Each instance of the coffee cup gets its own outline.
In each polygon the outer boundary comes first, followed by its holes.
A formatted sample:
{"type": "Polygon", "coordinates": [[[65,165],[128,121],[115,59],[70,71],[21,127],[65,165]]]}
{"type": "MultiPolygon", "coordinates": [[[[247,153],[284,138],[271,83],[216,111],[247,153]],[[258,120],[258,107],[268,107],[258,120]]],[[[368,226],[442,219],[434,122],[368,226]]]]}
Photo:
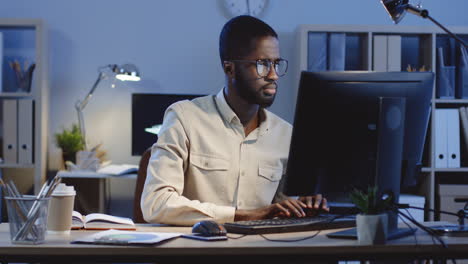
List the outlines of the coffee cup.
{"type": "Polygon", "coordinates": [[[73,186],[68,186],[62,183],[60,183],[55,189],[52,194],[52,198],[50,202],[48,215],[47,228],[48,233],[57,234],[69,234],[71,229],[72,219],[72,215],[74,204],[75,197],[76,193],[73,186]]]}

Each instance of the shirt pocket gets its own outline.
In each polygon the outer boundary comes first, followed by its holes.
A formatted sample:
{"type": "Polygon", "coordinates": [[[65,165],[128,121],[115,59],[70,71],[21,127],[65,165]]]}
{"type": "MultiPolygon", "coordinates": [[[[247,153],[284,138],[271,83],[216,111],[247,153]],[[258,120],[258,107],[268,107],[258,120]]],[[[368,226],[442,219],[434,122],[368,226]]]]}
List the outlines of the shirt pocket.
{"type": "Polygon", "coordinates": [[[283,169],[280,167],[273,167],[259,163],[259,169],[258,173],[259,177],[265,178],[266,179],[272,182],[276,182],[281,180],[283,169]]]}
{"type": "Polygon", "coordinates": [[[280,182],[283,172],[282,166],[275,167],[260,163],[259,162],[258,175],[256,182],[256,199],[258,202],[257,207],[265,206],[271,204],[280,182]]]}
{"type": "Polygon", "coordinates": [[[190,158],[190,162],[191,164],[199,169],[207,171],[227,171],[229,168],[229,162],[227,159],[216,157],[204,155],[194,154],[192,153],[190,158]]]}

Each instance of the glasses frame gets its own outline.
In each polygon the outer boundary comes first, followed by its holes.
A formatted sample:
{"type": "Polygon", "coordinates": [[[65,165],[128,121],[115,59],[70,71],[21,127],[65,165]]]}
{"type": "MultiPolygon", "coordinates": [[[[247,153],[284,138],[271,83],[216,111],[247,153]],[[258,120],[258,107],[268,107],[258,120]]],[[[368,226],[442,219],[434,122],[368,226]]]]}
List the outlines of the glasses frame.
{"type": "Polygon", "coordinates": [[[229,60],[227,61],[233,62],[250,63],[256,65],[256,69],[257,73],[258,76],[263,78],[267,77],[271,70],[272,63],[273,64],[278,65],[279,60],[280,61],[282,61],[286,62],[286,67],[284,73],[280,75],[278,72],[277,72],[275,67],[273,68],[278,77],[282,77],[282,76],[286,75],[288,68],[288,64],[289,64],[288,60],[281,58],[274,61],[267,59],[247,60],[229,60]],[[263,75],[259,73],[258,69],[260,64],[265,67],[264,62],[268,62],[266,75],[263,76],[263,75]]]}

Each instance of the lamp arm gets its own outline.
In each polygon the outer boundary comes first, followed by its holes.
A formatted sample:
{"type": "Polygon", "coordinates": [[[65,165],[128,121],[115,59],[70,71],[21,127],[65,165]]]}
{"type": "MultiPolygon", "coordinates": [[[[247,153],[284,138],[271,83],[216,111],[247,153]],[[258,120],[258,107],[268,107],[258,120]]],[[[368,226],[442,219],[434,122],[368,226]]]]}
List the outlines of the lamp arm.
{"type": "Polygon", "coordinates": [[[94,84],[83,100],[78,100],[75,104],[75,108],[77,112],[78,118],[78,123],[82,137],[83,143],[85,150],[89,149],[88,148],[86,138],[86,133],[84,120],[83,113],[83,109],[85,108],[97,87],[101,80],[105,79],[105,75],[103,72],[99,72],[98,78],[96,80],[94,84]]]}
{"type": "Polygon", "coordinates": [[[451,32],[446,28],[435,20],[435,19],[428,15],[427,14],[427,18],[442,29],[448,34],[456,40],[462,45],[466,48],[468,47],[466,43],[460,38],[451,32]]]}
{"type": "Polygon", "coordinates": [[[420,16],[423,18],[427,18],[443,30],[450,36],[453,38],[466,48],[468,47],[466,43],[460,38],[454,34],[441,24],[432,17],[429,15],[429,11],[425,9],[421,9],[410,4],[409,4],[405,7],[408,12],[420,16]]]}

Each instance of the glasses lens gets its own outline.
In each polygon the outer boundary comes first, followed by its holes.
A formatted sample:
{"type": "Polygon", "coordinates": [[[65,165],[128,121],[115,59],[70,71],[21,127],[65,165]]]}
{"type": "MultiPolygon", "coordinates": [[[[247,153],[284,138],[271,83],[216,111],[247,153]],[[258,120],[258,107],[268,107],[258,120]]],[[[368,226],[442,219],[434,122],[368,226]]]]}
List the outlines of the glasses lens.
{"type": "Polygon", "coordinates": [[[278,76],[282,76],[286,74],[288,66],[288,62],[285,60],[282,59],[275,62],[275,70],[278,76]]]}
{"type": "Polygon", "coordinates": [[[259,76],[263,77],[267,76],[270,70],[270,62],[267,60],[258,60],[257,63],[257,72],[259,76]]]}

